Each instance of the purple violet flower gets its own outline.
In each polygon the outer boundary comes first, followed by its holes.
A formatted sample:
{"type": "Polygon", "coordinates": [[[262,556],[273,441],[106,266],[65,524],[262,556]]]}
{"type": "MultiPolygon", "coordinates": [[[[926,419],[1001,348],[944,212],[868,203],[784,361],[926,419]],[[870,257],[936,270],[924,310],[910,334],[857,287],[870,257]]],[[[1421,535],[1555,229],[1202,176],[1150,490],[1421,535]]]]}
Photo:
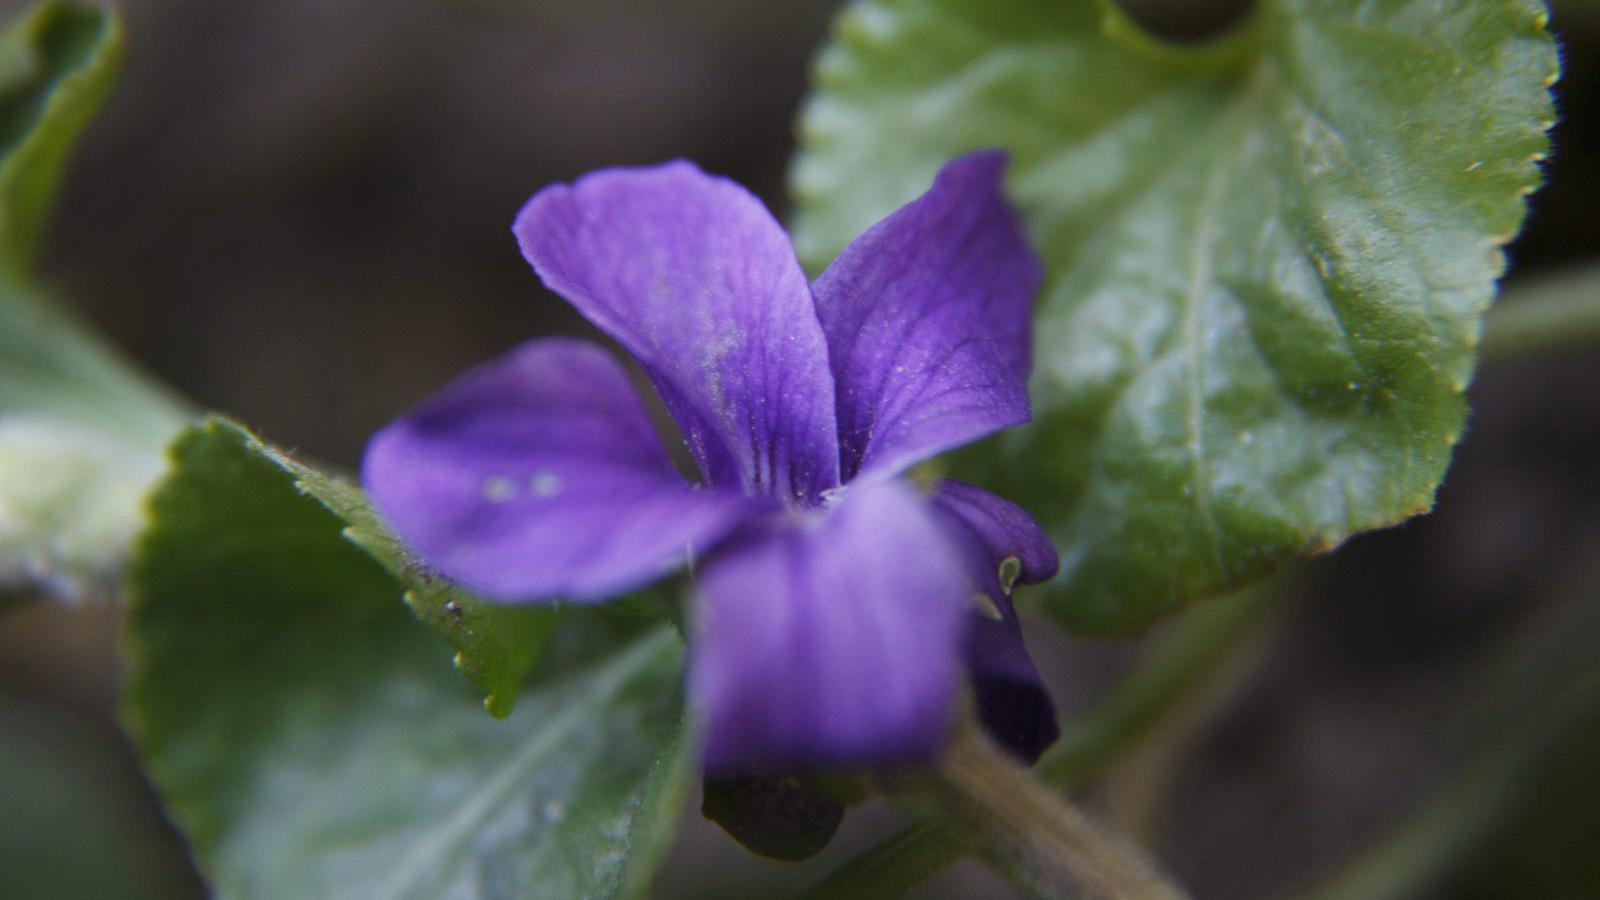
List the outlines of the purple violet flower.
{"type": "Polygon", "coordinates": [[[534,340],[469,373],[374,436],[363,464],[363,482],[378,508],[410,549],[444,575],[489,599],[510,603],[614,598],[697,560],[687,693],[704,729],[704,762],[710,771],[924,762],[937,754],[950,726],[964,668],[973,686],[980,719],[1003,746],[1030,762],[1057,736],[1053,707],[1023,645],[1009,589],[1054,575],[1059,561],[1046,536],[1022,509],[974,487],[944,481],[927,496],[897,476],[919,461],[1029,419],[1030,306],[1041,272],[1000,190],[1005,155],[986,151],[951,162],[922,196],[865,232],[809,287],[785,233],[754,195],[682,161],[643,169],[608,169],[537,193],[512,227],[523,253],[545,283],[637,358],[679,426],[704,480],[693,487],[675,470],[619,363],[593,343],[557,338],[534,340]]]}

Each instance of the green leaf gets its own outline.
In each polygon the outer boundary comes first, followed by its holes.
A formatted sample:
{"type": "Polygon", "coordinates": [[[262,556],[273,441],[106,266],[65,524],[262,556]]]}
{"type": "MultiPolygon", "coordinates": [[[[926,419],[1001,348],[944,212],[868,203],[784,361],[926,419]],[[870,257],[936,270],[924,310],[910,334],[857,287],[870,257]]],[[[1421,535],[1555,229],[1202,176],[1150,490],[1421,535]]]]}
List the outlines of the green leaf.
{"type": "Polygon", "coordinates": [[[1500,247],[1517,232],[1554,116],[1548,92],[1559,63],[1536,0],[1261,0],[1247,25],[1226,40],[1196,49],[1164,45],[1141,32],[1109,3],[1011,0],[879,0],[852,4],[816,65],[816,91],[802,115],[803,152],[794,169],[798,247],[818,267],[876,218],[925,189],[939,165],[961,152],[999,144],[1015,154],[1009,185],[1049,272],[1036,319],[1035,422],[963,455],[955,472],[1029,504],[1063,549],[1063,573],[1046,591],[1051,610],[1067,625],[1090,632],[1128,632],[1187,601],[1249,580],[1288,558],[1427,510],[1461,431],[1480,323],[1503,265],[1500,247]]]}
{"type": "Polygon", "coordinates": [[[558,636],[548,665],[532,677],[515,716],[500,722],[482,715],[429,636],[396,601],[393,577],[339,534],[345,523],[297,490],[292,476],[266,457],[237,429],[215,421],[185,432],[174,447],[174,471],[152,497],[153,524],[137,548],[128,631],[130,671],[124,716],[155,782],[219,897],[510,898],[639,896],[669,842],[692,774],[682,726],[680,642],[668,627],[621,627],[599,615],[580,616],[558,636]]]}
{"type": "Polygon", "coordinates": [[[185,420],[180,406],[67,316],[49,304],[29,282],[38,240],[69,149],[110,88],[120,53],[120,29],[114,16],[102,10],[49,2],[36,8],[0,37],[0,592],[38,586],[67,596],[104,589],[121,564],[141,521],[140,501],[163,467],[161,450],[185,420]]]}
{"type": "Polygon", "coordinates": [[[0,284],[0,590],[35,586],[65,597],[101,592],[115,581],[142,521],[142,499],[165,467],[162,450],[187,420],[181,405],[68,317],[32,293],[0,284]]]}
{"type": "Polygon", "coordinates": [[[520,686],[539,658],[540,651],[556,627],[560,611],[546,606],[507,607],[484,602],[434,576],[423,564],[410,555],[388,530],[359,488],[296,461],[282,451],[259,440],[240,425],[213,418],[216,429],[228,432],[252,451],[291,475],[299,491],[315,499],[345,523],[344,536],[367,552],[404,586],[405,600],[417,617],[426,623],[456,651],[455,666],[485,695],[484,706],[490,714],[502,719],[510,713],[520,686]]]}
{"type": "Polygon", "coordinates": [[[0,268],[15,280],[30,271],[69,149],[107,96],[121,60],[121,29],[116,17],[107,10],[58,2],[38,4],[0,37],[0,268]]]}

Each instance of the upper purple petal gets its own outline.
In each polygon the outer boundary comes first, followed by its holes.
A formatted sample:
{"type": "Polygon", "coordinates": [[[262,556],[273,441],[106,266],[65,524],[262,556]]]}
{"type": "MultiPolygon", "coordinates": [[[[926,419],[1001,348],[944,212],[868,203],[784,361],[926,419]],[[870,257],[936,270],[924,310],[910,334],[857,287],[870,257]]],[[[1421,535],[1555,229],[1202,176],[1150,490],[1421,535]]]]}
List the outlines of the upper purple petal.
{"type": "Polygon", "coordinates": [[[813,502],[839,482],[833,381],[808,286],[787,236],[755,196],[728,180],[708,176],[689,163],[677,162],[653,168],[605,170],[538,192],[519,214],[513,228],[523,253],[547,285],[637,357],[663,396],[711,485],[813,502]]]}
{"type": "Polygon", "coordinates": [[[944,516],[959,544],[970,590],[978,595],[964,652],[980,723],[996,742],[1017,757],[1031,764],[1060,735],[1053,702],[1027,651],[1010,595],[1012,585],[1046,580],[1058,570],[1058,556],[1044,533],[1026,512],[1011,503],[975,487],[948,481],[940,483],[932,495],[935,508],[944,516]]]}
{"type": "Polygon", "coordinates": [[[691,649],[689,693],[705,727],[705,764],[712,772],[734,772],[762,766],[790,769],[837,765],[881,765],[929,760],[939,752],[951,721],[967,614],[967,591],[949,535],[926,500],[903,483],[889,482],[851,487],[835,509],[786,514],[752,523],[705,561],[698,574],[699,618],[691,649]]]}
{"type": "Polygon", "coordinates": [[[476,368],[377,434],[368,446],[362,469],[362,482],[380,512],[410,550],[446,576],[491,599],[513,601],[549,598],[597,599],[624,592],[681,565],[691,550],[704,549],[744,518],[771,503],[729,492],[695,491],[672,467],[619,363],[596,345],[565,338],[531,341],[496,360],[476,368]]]}
{"type": "Polygon", "coordinates": [[[813,285],[818,316],[826,336],[837,392],[843,475],[848,480],[864,470],[885,476],[946,450],[1030,419],[1026,383],[1030,362],[1030,303],[1042,272],[1000,190],[1006,155],[993,151],[968,155],[945,166],[927,193],[878,223],[850,244],[813,285]]]}

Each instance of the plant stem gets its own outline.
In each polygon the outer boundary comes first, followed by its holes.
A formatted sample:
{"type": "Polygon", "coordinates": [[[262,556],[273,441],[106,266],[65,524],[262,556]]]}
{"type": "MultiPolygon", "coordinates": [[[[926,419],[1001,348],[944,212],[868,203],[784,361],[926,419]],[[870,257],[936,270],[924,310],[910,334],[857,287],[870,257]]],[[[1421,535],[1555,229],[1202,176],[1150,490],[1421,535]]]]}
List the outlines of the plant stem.
{"type": "Polygon", "coordinates": [[[803,895],[804,900],[856,900],[897,897],[975,851],[976,845],[971,831],[959,829],[950,819],[938,816],[927,816],[861,853],[833,872],[803,895]]]}
{"type": "Polygon", "coordinates": [[[1264,626],[1247,629],[1243,642],[1228,653],[1221,665],[1202,679],[1202,683],[1162,714],[1160,719],[1099,774],[1097,792],[1106,813],[1105,826],[1141,847],[1158,847],[1168,800],[1182,761],[1190,752],[1220,707],[1259,666],[1275,633],[1276,616],[1264,626]]]}
{"type": "MultiPolygon", "coordinates": [[[[1065,729],[1059,741],[1037,766],[1038,778],[1059,790],[1075,787],[1124,748],[1156,727],[1166,714],[1206,687],[1277,606],[1282,593],[1270,586],[1250,588],[1191,610],[1153,650],[1147,660],[1101,704],[1065,729]]],[[[810,900],[849,900],[898,896],[979,848],[971,829],[945,816],[928,816],[867,850],[829,875],[805,895],[810,900]]]]}
{"type": "Polygon", "coordinates": [[[994,863],[1043,897],[1083,896],[1105,900],[1175,900],[1184,896],[1141,852],[1104,833],[1073,806],[999,750],[975,727],[969,727],[957,738],[943,760],[939,778],[945,809],[983,835],[981,851],[994,863]]]}
{"type": "Polygon", "coordinates": [[[1491,310],[1487,320],[1481,350],[1485,361],[1512,359],[1535,355],[1545,351],[1600,341],[1600,266],[1589,265],[1574,268],[1510,288],[1491,310]]]}
{"type": "Polygon", "coordinates": [[[1235,652],[1246,644],[1284,595],[1271,584],[1249,588],[1194,608],[1152,651],[1147,661],[1113,691],[1110,697],[1064,731],[1060,739],[1039,763],[1041,778],[1061,788],[1074,788],[1124,748],[1160,724],[1166,714],[1206,687],[1211,678],[1222,671],[1235,652]]]}

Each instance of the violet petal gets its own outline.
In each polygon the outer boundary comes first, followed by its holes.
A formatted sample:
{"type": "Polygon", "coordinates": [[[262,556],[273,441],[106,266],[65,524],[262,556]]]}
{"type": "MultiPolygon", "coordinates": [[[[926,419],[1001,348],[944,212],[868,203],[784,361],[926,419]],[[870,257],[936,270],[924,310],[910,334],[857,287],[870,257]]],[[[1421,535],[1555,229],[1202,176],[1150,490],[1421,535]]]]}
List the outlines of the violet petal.
{"type": "Polygon", "coordinates": [[[837,392],[843,475],[848,480],[863,470],[890,476],[919,461],[1031,418],[1025,383],[1030,365],[1030,305],[1042,271],[1000,189],[1006,155],[993,151],[968,155],[945,166],[928,192],[875,225],[850,244],[813,285],[818,315],[826,335],[837,392]]]}
{"type": "Polygon", "coordinates": [[[673,469],[624,371],[608,353],[593,344],[566,338],[529,341],[499,359],[477,367],[377,434],[368,446],[361,475],[365,489],[407,547],[449,578],[491,599],[518,601],[552,598],[601,599],[637,587],[680,565],[692,549],[703,550],[754,511],[771,503],[726,492],[696,491],[673,469]]]}
{"type": "Polygon", "coordinates": [[[850,488],[838,506],[830,510],[787,514],[752,523],[705,561],[698,575],[699,619],[691,647],[690,696],[706,728],[704,756],[708,771],[734,774],[765,765],[786,772],[833,765],[877,766],[928,760],[938,753],[950,724],[967,621],[966,588],[948,532],[924,498],[903,483],[889,482],[850,488]]]}
{"type": "Polygon", "coordinates": [[[639,359],[663,396],[711,485],[811,502],[839,483],[833,383],[826,348],[807,284],[786,234],[757,199],[740,186],[680,161],[652,168],[603,170],[538,192],[521,211],[513,228],[523,253],[546,284],[639,359]]]}
{"type": "Polygon", "coordinates": [[[1033,584],[1053,578],[1059,569],[1059,556],[1048,535],[1025,510],[1006,500],[979,488],[959,482],[945,480],[938,482],[933,491],[934,502],[940,509],[954,517],[976,536],[986,551],[997,563],[1010,556],[1018,560],[1018,572],[1014,580],[1017,584],[1033,584]]]}
{"type": "Polygon", "coordinates": [[[1053,702],[1025,647],[1019,621],[1010,598],[1011,586],[1046,580],[1058,570],[1058,556],[1045,534],[1023,509],[977,488],[947,480],[938,485],[932,498],[962,545],[968,583],[977,603],[965,649],[965,658],[974,692],[979,720],[994,740],[1019,759],[1032,764],[1060,734],[1053,702]]]}

